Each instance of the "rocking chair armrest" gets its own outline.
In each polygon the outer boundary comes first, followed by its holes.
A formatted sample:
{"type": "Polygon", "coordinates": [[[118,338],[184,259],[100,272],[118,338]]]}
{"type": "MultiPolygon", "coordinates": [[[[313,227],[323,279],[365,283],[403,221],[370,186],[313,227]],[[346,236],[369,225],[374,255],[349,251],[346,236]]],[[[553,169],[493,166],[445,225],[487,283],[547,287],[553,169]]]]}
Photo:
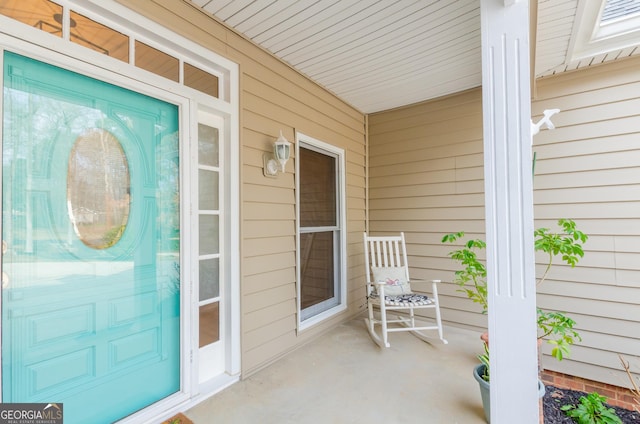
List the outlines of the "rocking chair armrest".
{"type": "Polygon", "coordinates": [[[377,286],[376,291],[382,296],[384,296],[384,287],[385,287],[387,283],[384,281],[373,281],[369,283],[366,284],[368,285],[370,285],[368,284],[377,286]]]}
{"type": "Polygon", "coordinates": [[[387,284],[387,282],[385,281],[372,281],[366,283],[367,285],[367,293],[369,293],[371,289],[372,290],[373,290],[383,296],[384,296],[384,288],[387,284]],[[378,286],[373,289],[369,288],[371,286],[378,286]]]}
{"type": "Polygon", "coordinates": [[[425,283],[429,282],[434,283],[441,283],[442,281],[438,279],[429,280],[419,279],[411,279],[410,282],[414,282],[425,283]]]}

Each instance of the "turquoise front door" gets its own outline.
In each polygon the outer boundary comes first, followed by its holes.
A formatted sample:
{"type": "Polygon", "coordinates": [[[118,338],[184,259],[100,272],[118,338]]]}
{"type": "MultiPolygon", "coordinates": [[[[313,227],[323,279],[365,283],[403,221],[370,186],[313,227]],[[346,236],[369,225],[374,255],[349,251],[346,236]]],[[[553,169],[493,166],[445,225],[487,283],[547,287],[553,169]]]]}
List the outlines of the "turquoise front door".
{"type": "Polygon", "coordinates": [[[178,106],[14,53],[4,52],[2,170],[2,402],[33,402],[64,403],[64,423],[112,423],[180,390],[180,334],[179,203],[178,106]]]}

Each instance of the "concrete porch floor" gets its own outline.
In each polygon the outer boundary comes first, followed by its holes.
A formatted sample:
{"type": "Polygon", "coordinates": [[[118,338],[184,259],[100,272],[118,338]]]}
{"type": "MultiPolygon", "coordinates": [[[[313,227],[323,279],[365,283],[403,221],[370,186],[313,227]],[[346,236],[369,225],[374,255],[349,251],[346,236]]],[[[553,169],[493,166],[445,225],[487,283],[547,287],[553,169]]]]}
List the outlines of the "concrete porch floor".
{"type": "Polygon", "coordinates": [[[485,423],[478,386],[472,375],[473,366],[477,364],[476,355],[481,352],[479,333],[454,327],[445,327],[445,336],[450,344],[428,344],[405,332],[390,334],[391,347],[384,350],[375,345],[369,337],[362,318],[357,318],[339,326],[317,339],[305,345],[257,373],[199,404],[185,413],[195,424],[224,423],[238,424],[299,423],[305,424],[380,423],[480,424],[485,423]]]}

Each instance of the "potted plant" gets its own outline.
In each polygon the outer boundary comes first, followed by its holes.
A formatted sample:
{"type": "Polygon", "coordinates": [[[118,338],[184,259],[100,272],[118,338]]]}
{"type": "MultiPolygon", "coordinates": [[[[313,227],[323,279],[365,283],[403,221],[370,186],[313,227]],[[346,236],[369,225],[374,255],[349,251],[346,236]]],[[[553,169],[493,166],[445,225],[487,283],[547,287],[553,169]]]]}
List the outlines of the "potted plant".
{"type": "MultiPolygon", "coordinates": [[[[534,249],[547,255],[547,260],[545,270],[542,276],[535,284],[540,284],[545,280],[557,256],[564,262],[573,268],[584,255],[582,244],[587,241],[588,236],[578,229],[574,221],[567,219],[558,220],[559,231],[553,232],[547,228],[539,228],[534,231],[534,249]]],[[[479,239],[469,239],[459,249],[449,252],[448,256],[461,265],[461,269],[456,271],[454,281],[460,287],[459,291],[465,293],[469,299],[481,306],[482,313],[486,313],[488,308],[487,289],[487,274],[485,266],[478,257],[478,252],[486,247],[486,243],[479,239]]],[[[570,346],[581,339],[579,333],[574,329],[575,321],[560,312],[543,310],[538,307],[537,311],[538,339],[540,344],[544,337],[549,344],[553,345],[551,355],[559,360],[569,356],[570,352],[570,346]]],[[[474,375],[480,386],[487,421],[489,421],[489,354],[488,333],[482,335],[486,352],[478,357],[481,363],[474,368],[474,375]]],[[[442,243],[454,243],[464,237],[464,231],[445,235],[442,239],[442,243]]],[[[544,396],[544,385],[539,381],[539,392],[544,396]]]]}
{"type": "MultiPolygon", "coordinates": [[[[474,367],[473,376],[479,385],[486,422],[490,423],[490,376],[489,349],[488,344],[484,343],[484,347],[485,353],[477,356],[481,363],[474,367]]],[[[538,394],[539,398],[543,397],[545,393],[545,387],[542,381],[538,378],[538,394]]]]}

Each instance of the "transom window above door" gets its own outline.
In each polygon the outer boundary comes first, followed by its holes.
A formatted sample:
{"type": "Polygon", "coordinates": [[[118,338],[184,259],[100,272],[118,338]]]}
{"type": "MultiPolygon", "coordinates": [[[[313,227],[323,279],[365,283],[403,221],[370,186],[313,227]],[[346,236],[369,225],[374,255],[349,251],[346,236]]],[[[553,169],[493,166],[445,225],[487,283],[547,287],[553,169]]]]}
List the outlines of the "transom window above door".
{"type": "Polygon", "coordinates": [[[64,6],[49,0],[5,0],[0,3],[0,14],[40,30],[54,37],[60,38],[137,67],[199,91],[207,95],[229,101],[226,93],[220,96],[222,84],[226,76],[223,71],[218,75],[207,71],[174,53],[168,52],[148,40],[142,40],[135,34],[113,28],[109,25],[90,18],[73,6],[64,6]]]}

